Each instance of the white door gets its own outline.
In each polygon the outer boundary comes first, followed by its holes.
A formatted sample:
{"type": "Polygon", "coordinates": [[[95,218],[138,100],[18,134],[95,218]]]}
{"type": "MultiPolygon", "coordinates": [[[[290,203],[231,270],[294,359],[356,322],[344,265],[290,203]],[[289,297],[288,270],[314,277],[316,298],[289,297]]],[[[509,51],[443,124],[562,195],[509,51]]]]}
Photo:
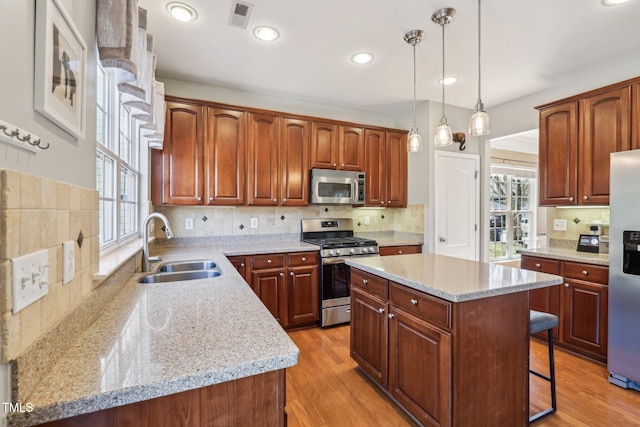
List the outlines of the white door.
{"type": "Polygon", "coordinates": [[[452,152],[435,151],[435,204],[434,208],[435,216],[435,233],[434,252],[439,254],[453,256],[470,260],[478,260],[479,250],[478,246],[479,190],[479,156],[452,152]]]}

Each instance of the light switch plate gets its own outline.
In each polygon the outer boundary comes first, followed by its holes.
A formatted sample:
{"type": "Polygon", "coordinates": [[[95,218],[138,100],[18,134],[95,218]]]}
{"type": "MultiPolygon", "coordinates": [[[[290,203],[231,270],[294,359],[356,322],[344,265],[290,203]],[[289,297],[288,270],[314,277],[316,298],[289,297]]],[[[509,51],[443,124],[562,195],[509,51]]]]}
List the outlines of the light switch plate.
{"type": "Polygon", "coordinates": [[[369,216],[365,216],[364,219],[364,224],[366,225],[370,225],[370,218],[369,216]]]}
{"type": "Polygon", "coordinates": [[[258,218],[251,218],[251,228],[258,228],[258,218]]]}
{"type": "Polygon", "coordinates": [[[48,293],[49,277],[49,273],[48,250],[43,250],[31,254],[16,258],[11,260],[12,270],[12,312],[16,314],[48,293]]]}
{"type": "Polygon", "coordinates": [[[554,229],[554,231],[567,231],[567,220],[565,219],[554,219],[553,225],[554,229]]]}
{"type": "Polygon", "coordinates": [[[193,218],[185,218],[185,230],[192,230],[194,226],[194,223],[193,218]]]}
{"type": "Polygon", "coordinates": [[[72,239],[71,241],[63,242],[63,284],[66,284],[73,280],[75,276],[75,243],[72,239]]]}

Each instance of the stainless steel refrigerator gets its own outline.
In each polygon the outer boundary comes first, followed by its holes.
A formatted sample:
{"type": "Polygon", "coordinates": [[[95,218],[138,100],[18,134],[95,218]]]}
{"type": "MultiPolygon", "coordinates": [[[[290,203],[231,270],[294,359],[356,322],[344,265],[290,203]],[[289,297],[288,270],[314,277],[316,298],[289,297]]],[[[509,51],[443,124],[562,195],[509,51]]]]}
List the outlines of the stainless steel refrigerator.
{"type": "Polygon", "coordinates": [[[609,275],[608,368],[610,372],[609,381],[622,387],[640,390],[640,149],[611,154],[610,200],[610,258],[609,275]]]}

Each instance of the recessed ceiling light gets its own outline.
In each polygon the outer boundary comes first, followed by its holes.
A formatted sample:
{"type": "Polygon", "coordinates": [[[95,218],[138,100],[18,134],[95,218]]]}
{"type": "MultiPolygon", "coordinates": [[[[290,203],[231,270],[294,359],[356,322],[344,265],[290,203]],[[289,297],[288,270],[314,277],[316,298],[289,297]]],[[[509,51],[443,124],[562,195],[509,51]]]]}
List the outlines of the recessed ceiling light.
{"type": "Polygon", "coordinates": [[[603,4],[607,6],[610,6],[622,4],[628,2],[628,0],[603,0],[603,4]]]}
{"type": "Polygon", "coordinates": [[[448,77],[443,78],[445,79],[440,79],[438,80],[438,84],[443,85],[450,85],[455,83],[459,80],[458,79],[457,77],[450,76],[448,77]]]}
{"type": "Polygon", "coordinates": [[[182,22],[187,22],[195,20],[198,16],[197,12],[191,7],[185,4],[176,2],[169,2],[166,7],[167,11],[176,19],[182,22]]]}
{"type": "Polygon", "coordinates": [[[351,58],[351,61],[358,64],[366,64],[372,61],[374,58],[373,54],[365,52],[360,52],[362,53],[358,53],[354,54],[351,58]]]}
{"type": "Polygon", "coordinates": [[[260,40],[268,42],[273,41],[279,38],[279,33],[275,28],[264,26],[256,27],[253,32],[254,36],[260,40]]]}

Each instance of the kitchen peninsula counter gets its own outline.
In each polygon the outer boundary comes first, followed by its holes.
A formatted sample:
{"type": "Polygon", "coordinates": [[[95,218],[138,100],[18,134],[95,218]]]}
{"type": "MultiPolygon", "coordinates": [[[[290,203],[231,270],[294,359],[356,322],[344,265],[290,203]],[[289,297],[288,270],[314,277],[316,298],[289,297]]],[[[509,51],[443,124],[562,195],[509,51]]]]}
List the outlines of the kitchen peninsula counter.
{"type": "Polygon", "coordinates": [[[579,252],[574,249],[548,247],[547,248],[527,249],[519,249],[518,253],[522,255],[526,255],[563,261],[567,261],[584,263],[605,266],[609,266],[609,254],[603,254],[583,252],[579,252]]]}
{"type": "Polygon", "coordinates": [[[422,425],[455,426],[488,425],[528,426],[529,394],[529,290],[562,284],[562,277],[537,272],[432,254],[412,254],[345,260],[351,267],[351,356],[370,379],[422,425]]]}

